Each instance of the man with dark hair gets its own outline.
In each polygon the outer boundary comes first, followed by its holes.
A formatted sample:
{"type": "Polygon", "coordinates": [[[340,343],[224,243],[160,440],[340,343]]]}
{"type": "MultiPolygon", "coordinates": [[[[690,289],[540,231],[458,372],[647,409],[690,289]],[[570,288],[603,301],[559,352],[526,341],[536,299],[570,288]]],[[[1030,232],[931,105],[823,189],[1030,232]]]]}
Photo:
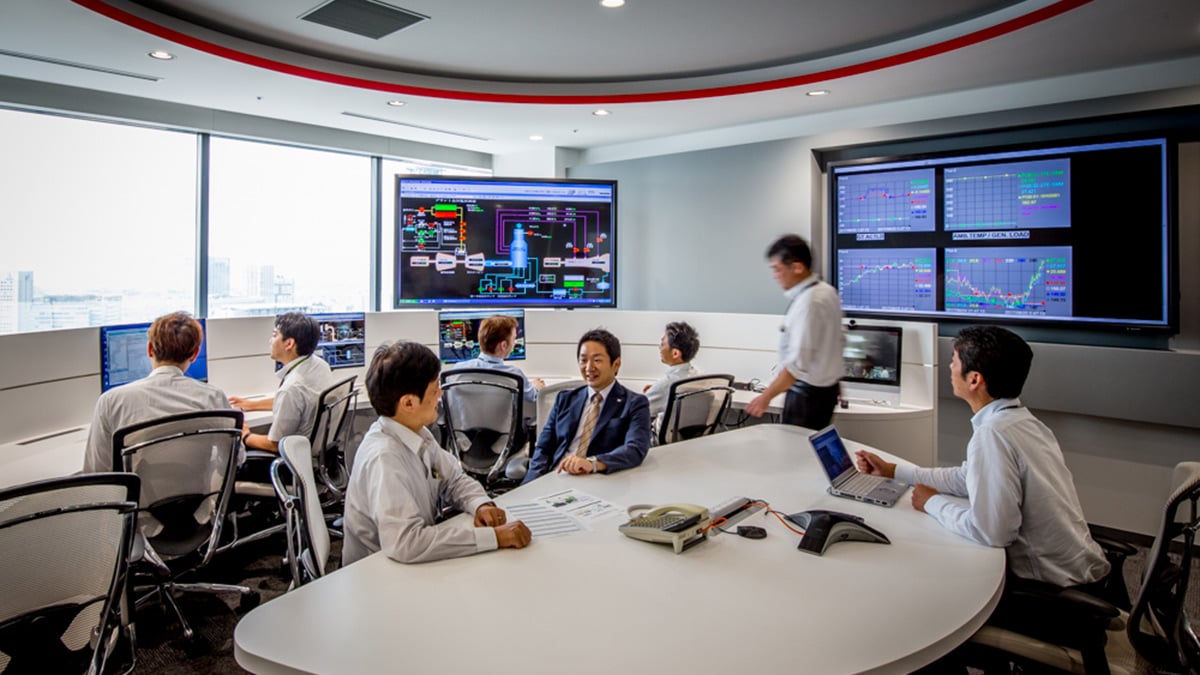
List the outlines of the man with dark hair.
{"type": "Polygon", "coordinates": [[[819,279],[812,271],[812,254],[806,241],[797,235],[785,235],[771,244],[766,254],[773,275],[789,302],[782,325],[778,349],[778,370],[773,380],[760,395],[755,398],[744,408],[749,415],[760,417],[777,395],[787,392],[780,421],[816,430],[831,424],[844,366],[842,356],[844,341],[841,322],[842,308],[836,289],[819,279]]]}
{"type": "Polygon", "coordinates": [[[278,443],[284,436],[293,435],[309,436],[315,424],[318,411],[320,394],[333,384],[333,375],[328,363],[314,353],[320,337],[320,328],[316,320],[300,312],[288,312],[277,317],[270,344],[270,357],[283,365],[275,375],[281,380],[276,396],[252,400],[236,397],[230,399],[234,406],[246,411],[261,410],[273,410],[272,424],[267,434],[252,434],[248,423],[244,424],[243,439],[246,447],[278,453],[278,443]]]}
{"type": "Polygon", "coordinates": [[[190,314],[180,311],[160,317],[153,322],[148,332],[147,350],[153,370],[144,378],[110,390],[101,395],[97,401],[87,441],[83,471],[87,473],[122,470],[121,466],[113,467],[113,433],[121,428],[173,414],[202,410],[228,409],[231,404],[219,387],[188,377],[184,374],[199,353],[203,337],[202,326],[190,314]]]}
{"type": "Polygon", "coordinates": [[[587,385],[559,394],[536,443],[524,481],[528,483],[552,469],[574,475],[615,471],[639,466],[644,459],[650,444],[650,423],[649,406],[645,396],[628,390],[615,380],[620,366],[621,342],[605,329],[592,329],[580,338],[577,348],[579,370],[587,385]]]}
{"type": "Polygon", "coordinates": [[[426,426],[436,421],[441,390],[439,379],[440,363],[436,355],[421,343],[401,341],[377,348],[366,375],[367,396],[379,417],[366,433],[356,455],[345,499],[343,565],[382,550],[392,560],[408,563],[458,557],[507,547],[522,548],[531,541],[530,530],[520,521],[507,522],[506,513],[492,502],[478,482],[464,474],[458,460],[439,446],[426,426]],[[474,527],[435,522],[442,501],[474,515],[474,527]]]}
{"type": "Polygon", "coordinates": [[[497,314],[483,320],[478,330],[478,339],[480,346],[480,354],[477,358],[464,361],[454,365],[451,370],[463,368],[488,368],[512,373],[520,376],[524,384],[524,398],[527,403],[536,403],[538,392],[546,384],[539,378],[528,378],[520,368],[503,362],[511,354],[516,345],[518,322],[511,316],[497,314]]]}
{"type": "Polygon", "coordinates": [[[663,335],[660,340],[659,352],[661,362],[668,367],[663,378],[645,387],[643,391],[649,402],[651,417],[657,421],[664,412],[671,383],[681,379],[700,375],[701,371],[691,364],[700,346],[699,336],[695,329],[686,322],[672,322],[667,324],[663,335]]]}
{"type": "Polygon", "coordinates": [[[887,462],[872,452],[857,452],[858,470],[914,484],[912,504],[958,535],[988,546],[1005,547],[1009,573],[1017,578],[1063,586],[1090,584],[1104,578],[1111,567],[1091,536],[1069,471],[1054,435],[1018,399],[1032,363],[1032,350],[1017,334],[995,326],[972,326],[961,331],[954,342],[949,372],[954,395],[970,404],[974,432],[968,444],[966,461],[959,467],[925,469],[887,462]],[[942,493],[968,499],[968,505],[946,498],[942,493]]]}

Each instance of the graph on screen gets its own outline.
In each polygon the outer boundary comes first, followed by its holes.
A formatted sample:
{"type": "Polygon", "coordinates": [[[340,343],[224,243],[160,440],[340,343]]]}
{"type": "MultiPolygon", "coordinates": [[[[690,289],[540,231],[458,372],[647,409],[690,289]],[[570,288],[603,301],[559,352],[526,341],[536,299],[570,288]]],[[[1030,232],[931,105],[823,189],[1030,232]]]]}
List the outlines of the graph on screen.
{"type": "Polygon", "coordinates": [[[838,221],[838,233],[883,232],[911,232],[932,231],[936,228],[933,216],[934,184],[935,174],[933,168],[901,171],[852,174],[839,177],[837,185],[838,221]]]}
{"type": "Polygon", "coordinates": [[[946,167],[944,176],[945,230],[990,229],[1022,229],[1070,227],[1071,220],[1070,183],[1070,159],[1055,159],[955,167],[946,167]]]}
{"type": "Polygon", "coordinates": [[[931,248],[905,249],[881,249],[843,249],[838,251],[838,285],[844,309],[883,309],[902,312],[933,311],[937,306],[934,292],[935,270],[935,250],[931,248]]]}
{"type": "Polygon", "coordinates": [[[1070,317],[1072,312],[1071,247],[989,247],[964,249],[949,248],[945,249],[945,309],[947,313],[1031,317],[1070,317]]]}

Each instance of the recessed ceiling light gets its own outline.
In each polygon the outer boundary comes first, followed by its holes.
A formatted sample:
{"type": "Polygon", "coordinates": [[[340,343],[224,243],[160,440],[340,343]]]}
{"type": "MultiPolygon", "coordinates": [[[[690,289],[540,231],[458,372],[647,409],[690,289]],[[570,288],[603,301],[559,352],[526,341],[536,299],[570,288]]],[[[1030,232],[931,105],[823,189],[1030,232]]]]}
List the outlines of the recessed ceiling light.
{"type": "Polygon", "coordinates": [[[387,102],[387,105],[394,107],[401,107],[406,105],[406,101],[396,100],[391,100],[387,102]]]}
{"type": "Polygon", "coordinates": [[[544,137],[540,135],[531,135],[530,137],[529,135],[529,140],[534,141],[540,141],[544,139],[544,137]]]}
{"type": "Polygon", "coordinates": [[[608,8],[615,8],[623,6],[625,4],[625,0],[600,0],[601,6],[608,8]]]}
{"type": "Polygon", "coordinates": [[[171,60],[176,57],[172,54],[163,50],[155,50],[148,53],[148,55],[152,58],[160,60],[171,60]]]}
{"type": "Polygon", "coordinates": [[[806,92],[806,96],[824,96],[829,94],[831,92],[828,90],[814,90],[806,92]]]}
{"type": "Polygon", "coordinates": [[[598,109],[591,113],[595,116],[607,116],[611,114],[610,110],[604,109],[598,109]]]}

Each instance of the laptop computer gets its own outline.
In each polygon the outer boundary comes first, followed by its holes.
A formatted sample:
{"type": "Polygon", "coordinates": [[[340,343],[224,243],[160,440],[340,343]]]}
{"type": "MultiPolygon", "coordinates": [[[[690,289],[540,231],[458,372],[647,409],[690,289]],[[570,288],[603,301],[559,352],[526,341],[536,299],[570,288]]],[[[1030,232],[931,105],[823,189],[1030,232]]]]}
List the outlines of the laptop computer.
{"type": "Polygon", "coordinates": [[[828,490],[830,494],[889,507],[893,506],[909,487],[907,483],[859,472],[856,467],[836,429],[831,426],[811,435],[809,439],[830,482],[828,490]]]}

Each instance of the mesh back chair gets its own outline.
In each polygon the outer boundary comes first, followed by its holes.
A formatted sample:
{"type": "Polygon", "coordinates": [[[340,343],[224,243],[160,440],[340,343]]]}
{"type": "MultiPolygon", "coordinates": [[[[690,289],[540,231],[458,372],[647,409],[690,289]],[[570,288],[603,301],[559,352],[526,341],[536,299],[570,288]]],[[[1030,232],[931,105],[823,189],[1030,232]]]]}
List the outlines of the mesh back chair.
{"type": "Polygon", "coordinates": [[[662,445],[714,433],[721,423],[730,405],[732,397],[734,376],[727,374],[710,374],[684,378],[671,383],[669,387],[667,401],[657,436],[658,444],[662,445]]]}
{"type": "Polygon", "coordinates": [[[1176,641],[1178,646],[1180,662],[1188,672],[1195,673],[1200,672],[1200,626],[1193,622],[1188,612],[1185,610],[1181,612],[1176,633],[1176,641]]]}
{"type": "Polygon", "coordinates": [[[535,425],[536,429],[536,434],[540,434],[548,420],[549,414],[560,392],[567,390],[572,390],[583,386],[587,383],[581,379],[573,379],[546,385],[539,391],[537,403],[537,412],[535,425]]]}
{"type": "Polygon", "coordinates": [[[347,454],[352,459],[351,444],[358,392],[353,388],[357,376],[351,376],[334,384],[319,395],[316,423],[308,439],[311,447],[313,472],[335,501],[342,501],[349,477],[347,454]]]}
{"type": "Polygon", "coordinates": [[[324,575],[330,551],[330,535],[326,525],[319,494],[313,478],[312,453],[308,439],[300,436],[288,436],[280,440],[280,458],[276,460],[271,469],[272,481],[285,513],[287,540],[287,558],[294,588],[324,575]]]}
{"type": "Polygon", "coordinates": [[[447,449],[458,458],[465,472],[475,477],[489,490],[497,487],[511,458],[521,450],[519,439],[524,437],[524,415],[523,380],[518,374],[490,369],[463,368],[441,372],[443,407],[447,449]]]}
{"type": "MultiPolygon", "coordinates": [[[[126,588],[128,563],[135,527],[139,479],[129,474],[99,473],[27,484],[0,492],[0,615],[0,673],[49,672],[103,673],[120,636],[124,617],[120,607],[126,588]]],[[[132,631],[128,632],[128,667],[133,667],[132,631]]]]}
{"type": "Polygon", "coordinates": [[[174,599],[174,592],[241,593],[243,606],[255,604],[259,597],[249,587],[214,583],[178,583],[179,577],[208,564],[217,549],[237,467],[237,457],[241,448],[242,412],[237,410],[206,410],[173,415],[125,427],[114,433],[114,452],[125,469],[141,477],[138,526],[140,535],[135,543],[134,570],[150,573],[155,580],[151,590],[137,600],[137,607],[156,597],[173,609],[187,638],[194,634],[174,599]]]}

